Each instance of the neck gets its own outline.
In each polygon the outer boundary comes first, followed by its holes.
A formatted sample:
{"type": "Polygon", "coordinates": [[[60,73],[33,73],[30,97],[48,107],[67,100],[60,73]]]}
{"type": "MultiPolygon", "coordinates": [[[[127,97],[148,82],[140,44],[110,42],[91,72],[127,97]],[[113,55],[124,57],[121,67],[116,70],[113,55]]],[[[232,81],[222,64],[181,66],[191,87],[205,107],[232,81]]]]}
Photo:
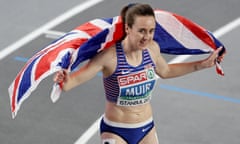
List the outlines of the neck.
{"type": "Polygon", "coordinates": [[[142,49],[134,48],[131,44],[130,46],[127,42],[126,44],[123,40],[122,46],[123,44],[123,49],[127,62],[132,65],[135,66],[139,65],[142,61],[142,49]]]}
{"type": "Polygon", "coordinates": [[[142,54],[142,49],[140,49],[133,45],[128,41],[126,39],[123,41],[122,42],[124,52],[127,57],[135,58],[140,57],[138,56],[142,54]]]}

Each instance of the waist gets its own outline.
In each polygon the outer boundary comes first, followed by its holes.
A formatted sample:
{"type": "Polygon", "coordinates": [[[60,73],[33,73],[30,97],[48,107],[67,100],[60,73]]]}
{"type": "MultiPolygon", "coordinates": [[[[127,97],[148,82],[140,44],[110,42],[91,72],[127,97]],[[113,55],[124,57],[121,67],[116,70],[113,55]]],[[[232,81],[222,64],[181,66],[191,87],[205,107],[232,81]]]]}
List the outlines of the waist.
{"type": "Polygon", "coordinates": [[[146,120],[142,122],[134,123],[128,123],[116,122],[109,120],[104,114],[103,119],[103,121],[108,125],[115,127],[128,128],[136,128],[144,126],[152,122],[153,120],[153,118],[151,117],[146,120]]]}
{"type": "Polygon", "coordinates": [[[152,117],[152,110],[151,105],[152,104],[148,103],[141,105],[129,107],[122,106],[118,106],[117,104],[110,102],[106,101],[105,117],[111,121],[113,121],[123,123],[137,123],[145,121],[152,117]]]}

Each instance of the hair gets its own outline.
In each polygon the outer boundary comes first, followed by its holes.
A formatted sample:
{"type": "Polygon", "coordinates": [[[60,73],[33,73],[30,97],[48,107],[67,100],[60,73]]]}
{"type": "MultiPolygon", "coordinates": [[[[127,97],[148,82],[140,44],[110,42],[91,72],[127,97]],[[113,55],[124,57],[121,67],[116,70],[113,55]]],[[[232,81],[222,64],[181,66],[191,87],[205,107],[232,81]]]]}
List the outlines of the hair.
{"type": "Polygon", "coordinates": [[[125,24],[126,24],[131,28],[135,21],[135,17],[138,16],[153,16],[155,19],[155,16],[153,8],[148,4],[135,3],[131,3],[122,8],[121,13],[121,17],[123,22],[123,26],[124,38],[126,34],[125,31],[125,24]]]}

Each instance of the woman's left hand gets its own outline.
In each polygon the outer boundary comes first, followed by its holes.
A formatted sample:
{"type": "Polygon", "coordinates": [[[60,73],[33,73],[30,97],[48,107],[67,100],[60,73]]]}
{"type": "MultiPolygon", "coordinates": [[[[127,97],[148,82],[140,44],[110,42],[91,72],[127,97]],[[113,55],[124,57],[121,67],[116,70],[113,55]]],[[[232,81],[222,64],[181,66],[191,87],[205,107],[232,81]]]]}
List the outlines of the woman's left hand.
{"type": "Polygon", "coordinates": [[[223,61],[225,54],[225,53],[220,56],[219,55],[220,51],[224,48],[222,47],[217,48],[215,51],[212,52],[212,53],[208,58],[203,61],[202,66],[206,68],[212,67],[212,66],[216,65],[216,61],[217,62],[219,63],[223,61]]]}

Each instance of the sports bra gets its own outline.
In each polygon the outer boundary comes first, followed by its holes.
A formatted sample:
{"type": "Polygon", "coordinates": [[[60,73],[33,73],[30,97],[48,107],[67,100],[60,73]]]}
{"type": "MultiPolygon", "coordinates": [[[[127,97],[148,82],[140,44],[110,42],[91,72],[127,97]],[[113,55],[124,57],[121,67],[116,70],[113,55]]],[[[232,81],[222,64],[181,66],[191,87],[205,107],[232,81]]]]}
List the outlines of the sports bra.
{"type": "Polygon", "coordinates": [[[150,101],[151,97],[151,94],[155,85],[157,77],[155,71],[155,65],[153,62],[147,49],[144,49],[142,53],[142,61],[140,65],[136,66],[136,67],[129,64],[128,63],[124,54],[124,51],[121,43],[116,43],[117,66],[113,74],[108,77],[104,78],[103,79],[104,86],[106,99],[111,102],[115,103],[120,106],[134,106],[144,104],[150,101]]]}

